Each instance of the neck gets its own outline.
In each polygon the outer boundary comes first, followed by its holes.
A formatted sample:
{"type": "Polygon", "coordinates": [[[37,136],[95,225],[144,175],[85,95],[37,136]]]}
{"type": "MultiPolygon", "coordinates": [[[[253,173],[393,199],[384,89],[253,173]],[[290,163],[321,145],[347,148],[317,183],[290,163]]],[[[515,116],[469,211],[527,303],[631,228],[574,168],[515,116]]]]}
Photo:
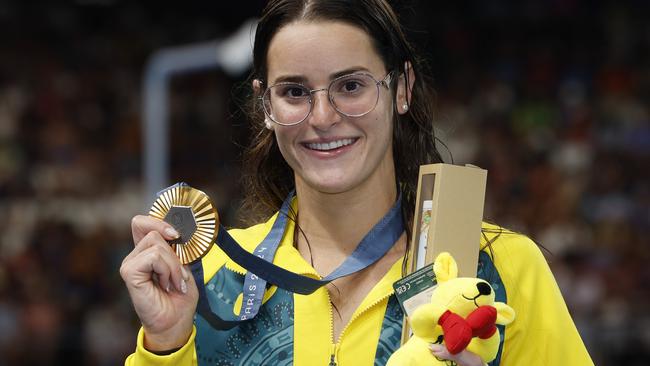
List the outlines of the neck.
{"type": "MultiPolygon", "coordinates": [[[[365,184],[348,191],[337,193],[326,193],[315,190],[309,187],[297,177],[296,182],[296,190],[298,197],[299,224],[309,241],[309,246],[314,253],[324,253],[348,255],[355,249],[357,245],[372,228],[390,209],[395,203],[397,196],[397,191],[394,178],[377,182],[380,184],[365,184]]],[[[304,241],[304,237],[300,236],[299,243],[304,241]]]]}

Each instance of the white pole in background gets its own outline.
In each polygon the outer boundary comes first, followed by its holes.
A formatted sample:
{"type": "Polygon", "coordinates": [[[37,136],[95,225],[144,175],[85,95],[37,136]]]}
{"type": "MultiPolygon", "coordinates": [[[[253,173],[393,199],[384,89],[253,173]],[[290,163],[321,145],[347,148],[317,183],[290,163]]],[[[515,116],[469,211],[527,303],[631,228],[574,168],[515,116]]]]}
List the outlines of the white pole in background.
{"type": "Polygon", "coordinates": [[[166,48],[157,51],[148,59],[143,84],[143,105],[142,114],[144,183],[146,204],[148,205],[153,201],[155,193],[169,185],[169,100],[169,82],[172,77],[180,74],[221,67],[227,74],[238,75],[250,68],[252,61],[252,52],[253,38],[257,22],[256,20],[248,20],[242,24],[234,34],[224,40],[191,44],[185,46],[166,48]]]}

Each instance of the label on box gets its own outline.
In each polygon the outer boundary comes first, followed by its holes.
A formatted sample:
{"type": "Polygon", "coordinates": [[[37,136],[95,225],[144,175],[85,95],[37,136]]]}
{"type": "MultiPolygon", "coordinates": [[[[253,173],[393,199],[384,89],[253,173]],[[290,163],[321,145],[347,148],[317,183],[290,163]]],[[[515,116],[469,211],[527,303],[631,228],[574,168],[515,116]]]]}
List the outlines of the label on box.
{"type": "Polygon", "coordinates": [[[437,284],[433,268],[433,264],[429,264],[418,270],[395,282],[393,285],[397,299],[405,314],[409,316],[414,312],[416,308],[423,304],[431,302],[431,295],[437,284]]]}

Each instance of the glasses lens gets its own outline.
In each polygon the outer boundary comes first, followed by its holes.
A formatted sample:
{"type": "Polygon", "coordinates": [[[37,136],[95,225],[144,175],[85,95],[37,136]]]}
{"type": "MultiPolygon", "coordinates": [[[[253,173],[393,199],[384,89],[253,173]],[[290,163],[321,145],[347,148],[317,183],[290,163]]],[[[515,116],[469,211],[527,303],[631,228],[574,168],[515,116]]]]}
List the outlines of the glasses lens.
{"type": "Polygon", "coordinates": [[[333,81],[329,89],[330,96],[334,105],[339,112],[345,115],[353,117],[365,115],[369,112],[376,106],[378,99],[378,90],[377,83],[370,75],[362,74],[352,74],[340,78],[333,81]]]}
{"type": "Polygon", "coordinates": [[[310,111],[310,94],[309,90],[300,84],[286,83],[279,83],[267,89],[263,98],[263,103],[265,111],[270,118],[277,123],[284,125],[290,125],[299,123],[306,118],[310,111]]]}

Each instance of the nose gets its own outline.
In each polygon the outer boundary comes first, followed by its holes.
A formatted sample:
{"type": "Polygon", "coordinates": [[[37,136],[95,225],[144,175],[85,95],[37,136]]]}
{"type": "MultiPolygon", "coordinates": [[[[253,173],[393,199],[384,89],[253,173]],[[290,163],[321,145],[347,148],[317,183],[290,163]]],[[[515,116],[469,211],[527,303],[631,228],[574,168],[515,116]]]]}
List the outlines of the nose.
{"type": "Polygon", "coordinates": [[[309,116],[309,123],[316,128],[324,131],[329,129],[330,127],[339,122],[341,117],[330,102],[327,91],[326,89],[321,89],[313,92],[312,97],[312,107],[311,116],[309,116]]]}
{"type": "Polygon", "coordinates": [[[476,286],[478,290],[481,295],[490,295],[491,293],[491,286],[484,282],[479,282],[476,286]]]}

